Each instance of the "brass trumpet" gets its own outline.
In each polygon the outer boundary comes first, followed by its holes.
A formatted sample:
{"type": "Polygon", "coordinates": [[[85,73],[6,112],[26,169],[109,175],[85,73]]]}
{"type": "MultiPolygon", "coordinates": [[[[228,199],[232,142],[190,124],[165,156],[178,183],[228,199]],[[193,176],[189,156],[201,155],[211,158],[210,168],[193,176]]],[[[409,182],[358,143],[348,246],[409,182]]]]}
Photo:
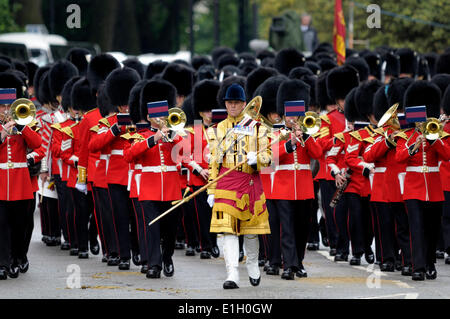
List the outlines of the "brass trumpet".
{"type": "Polygon", "coordinates": [[[443,129],[443,127],[441,123],[438,119],[434,118],[427,118],[426,122],[422,124],[422,131],[427,140],[435,140],[439,138],[443,129]]]}
{"type": "Polygon", "coordinates": [[[313,112],[306,112],[304,116],[299,117],[298,121],[297,121],[303,132],[309,135],[312,135],[316,133],[320,130],[321,125],[321,121],[320,117],[317,113],[313,112]]]}
{"type": "MultiPolygon", "coordinates": [[[[12,120],[17,124],[15,125],[20,125],[25,126],[31,124],[35,120],[36,114],[36,108],[32,101],[27,99],[21,98],[12,103],[8,113],[3,114],[0,116],[0,120],[1,124],[5,124],[12,120]]],[[[17,129],[13,128],[8,134],[17,134],[17,129]]]]}
{"type": "MultiPolygon", "coordinates": [[[[165,126],[180,135],[184,134],[183,130],[187,122],[187,118],[185,112],[179,108],[173,108],[169,109],[169,115],[165,118],[155,118],[155,120],[160,129],[165,126]]],[[[162,138],[164,142],[172,143],[174,141],[166,135],[164,133],[162,138]]]]}

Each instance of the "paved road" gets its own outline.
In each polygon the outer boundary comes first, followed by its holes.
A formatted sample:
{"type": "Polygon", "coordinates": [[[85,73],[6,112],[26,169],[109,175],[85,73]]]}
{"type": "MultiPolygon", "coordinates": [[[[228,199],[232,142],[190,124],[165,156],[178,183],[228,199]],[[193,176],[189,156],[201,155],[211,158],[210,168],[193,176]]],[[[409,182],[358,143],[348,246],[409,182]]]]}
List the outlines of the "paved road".
{"type": "Polygon", "coordinates": [[[334,263],[325,248],[317,252],[307,252],[304,264],[308,272],[308,278],[286,281],[278,277],[263,275],[261,285],[255,288],[250,285],[244,264],[240,264],[240,289],[231,291],[221,289],[225,276],[225,269],[223,257],[209,260],[200,260],[199,255],[195,257],[186,257],[183,251],[177,250],[174,257],[175,273],[173,278],[147,279],[139,272],[140,268],[132,265],[130,271],[120,271],[115,267],[109,267],[102,263],[100,256],[92,256],[87,260],[81,260],[56,247],[46,247],[41,241],[39,219],[36,214],[36,225],[29,253],[30,269],[26,274],[20,275],[18,279],[10,279],[0,282],[0,298],[76,298],[138,298],[180,298],[187,299],[206,298],[218,298],[222,299],[241,298],[275,299],[280,298],[294,299],[317,298],[434,298],[441,299],[450,297],[450,266],[444,264],[443,260],[439,260],[437,265],[438,279],[434,281],[413,282],[410,277],[402,277],[399,272],[385,273],[373,272],[374,267],[366,264],[359,266],[350,266],[346,263],[334,263]],[[71,289],[67,287],[68,278],[78,266],[81,272],[80,289],[71,289]]]}

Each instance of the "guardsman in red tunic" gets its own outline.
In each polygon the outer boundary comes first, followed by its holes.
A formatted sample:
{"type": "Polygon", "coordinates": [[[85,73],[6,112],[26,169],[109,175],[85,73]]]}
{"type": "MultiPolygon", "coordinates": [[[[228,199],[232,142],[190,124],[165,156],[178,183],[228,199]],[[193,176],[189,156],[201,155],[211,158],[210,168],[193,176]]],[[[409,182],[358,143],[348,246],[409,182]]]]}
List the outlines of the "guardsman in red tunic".
{"type": "Polygon", "coordinates": [[[2,185],[0,192],[0,280],[6,280],[8,275],[12,278],[17,278],[20,271],[24,272],[25,268],[18,266],[27,263],[26,256],[18,256],[24,253],[23,248],[25,244],[26,226],[25,220],[33,195],[34,190],[30,178],[27,161],[27,149],[37,149],[42,142],[41,137],[27,125],[23,126],[15,123],[8,114],[10,105],[14,101],[16,96],[23,97],[22,84],[20,79],[11,74],[0,73],[0,88],[7,89],[13,86],[15,92],[8,93],[6,97],[2,95],[0,103],[0,118],[1,122],[0,129],[0,185],[2,185]]]}
{"type": "MultiPolygon", "coordinates": [[[[450,149],[448,145],[448,134],[444,132],[439,134],[439,138],[427,141],[427,135],[422,134],[418,129],[411,128],[399,134],[396,150],[396,160],[407,164],[403,184],[403,198],[406,204],[411,233],[412,263],[413,271],[412,280],[436,279],[437,275],[435,264],[437,239],[444,197],[439,170],[438,161],[448,161],[450,157],[450,149]]],[[[416,81],[410,85],[405,94],[404,107],[426,105],[426,118],[434,117],[440,118],[440,89],[434,84],[424,81],[416,81]]]]}
{"type": "Polygon", "coordinates": [[[269,208],[269,215],[273,213],[279,215],[281,230],[281,246],[284,269],[281,278],[288,280],[293,280],[295,275],[300,278],[307,277],[303,262],[307,242],[308,232],[310,228],[310,213],[314,191],[312,175],[310,164],[311,159],[319,159],[322,154],[321,146],[316,142],[314,138],[304,132],[298,123],[299,115],[304,114],[309,104],[310,96],[310,88],[305,82],[296,79],[283,81],[280,86],[277,93],[277,113],[284,116],[286,127],[292,131],[287,140],[281,140],[272,147],[273,158],[272,163],[275,172],[271,176],[271,195],[273,206],[269,208]],[[303,110],[292,110],[287,106],[289,101],[305,101],[303,110]]]}
{"type": "Polygon", "coordinates": [[[67,187],[62,183],[63,173],[63,164],[60,157],[61,145],[61,134],[60,129],[63,127],[72,125],[75,121],[71,119],[76,115],[73,113],[71,114],[68,109],[66,103],[65,108],[62,104],[62,92],[65,84],[74,77],[72,84],[77,79],[78,71],[76,67],[70,62],[65,60],[61,60],[52,66],[49,72],[49,82],[50,90],[52,94],[60,104],[64,113],[65,121],[51,125],[52,133],[51,153],[53,158],[52,161],[56,169],[52,171],[58,197],[58,203],[59,217],[64,240],[64,242],[60,245],[62,250],[70,250],[68,222],[67,221],[67,187]]]}
{"type": "MultiPolygon", "coordinates": [[[[139,158],[142,165],[142,172],[140,184],[139,200],[143,209],[146,225],[172,206],[172,201],[181,200],[182,196],[181,188],[176,165],[179,149],[174,155],[172,149],[182,139],[178,136],[171,142],[165,138],[169,138],[169,130],[164,125],[160,131],[160,126],[154,118],[150,119],[150,113],[147,118],[152,124],[152,128],[141,131],[140,135],[144,138],[142,141],[136,140],[127,152],[126,159],[131,162],[139,158]]],[[[174,276],[174,267],[172,258],[175,246],[176,230],[179,210],[176,210],[151,226],[146,227],[146,236],[148,252],[148,267],[147,278],[160,278],[162,269],[166,277],[174,276]]],[[[154,102],[167,101],[167,104],[159,102],[161,106],[151,113],[155,116],[167,116],[168,106],[173,106],[176,102],[176,89],[169,82],[162,80],[152,80],[146,84],[141,93],[141,114],[148,112],[146,108],[148,103],[154,102]]]]}
{"type": "MultiPolygon", "coordinates": [[[[133,262],[136,266],[140,264],[139,249],[137,242],[137,238],[136,227],[132,238],[130,234],[130,223],[135,223],[131,200],[127,189],[130,166],[124,159],[124,150],[129,147],[129,141],[121,136],[126,133],[126,126],[119,125],[117,115],[115,114],[107,119],[110,128],[103,133],[97,135],[96,139],[91,141],[88,147],[92,150],[101,150],[108,146],[111,148],[106,179],[107,183],[113,210],[113,216],[118,238],[120,262],[118,266],[120,270],[126,270],[130,269],[131,250],[133,254],[133,262]]],[[[129,109],[128,105],[130,92],[133,87],[140,79],[139,74],[131,68],[125,67],[126,68],[113,70],[106,80],[106,85],[105,89],[111,103],[119,113],[123,113],[127,114],[129,109]]]]}
{"type": "MultiPolygon", "coordinates": [[[[363,157],[366,162],[373,162],[375,166],[372,185],[371,199],[377,252],[377,259],[380,263],[380,271],[388,271],[401,270],[403,276],[412,275],[409,223],[400,189],[398,174],[404,174],[406,167],[404,163],[398,163],[395,159],[395,148],[396,144],[394,137],[400,129],[397,115],[395,113],[382,128],[375,129],[374,143],[366,148],[363,157]],[[399,247],[401,251],[401,256],[397,256],[399,247]]],[[[403,112],[403,98],[406,90],[413,80],[409,78],[393,80],[388,87],[380,87],[375,95],[373,104],[375,117],[379,121],[385,114],[389,107],[398,102],[397,113],[403,112]]]]}
{"type": "MultiPolygon", "coordinates": [[[[212,125],[212,110],[220,108],[217,101],[217,96],[220,86],[220,82],[213,80],[203,80],[194,87],[192,111],[195,120],[202,120],[194,122],[191,146],[191,155],[187,165],[190,171],[190,183],[194,192],[207,183],[209,178],[209,138],[206,130],[212,125]]],[[[194,202],[200,230],[200,239],[202,252],[199,258],[208,259],[211,255],[215,258],[219,257],[220,253],[217,243],[217,234],[210,232],[210,227],[212,210],[207,201],[207,194],[204,192],[194,198],[194,202]]]]}
{"type": "Polygon", "coordinates": [[[358,86],[359,80],[356,70],[349,66],[342,66],[321,75],[318,79],[316,89],[319,102],[322,108],[327,109],[328,113],[321,116],[321,120],[322,126],[320,131],[314,136],[318,141],[322,148],[324,158],[319,161],[321,167],[316,178],[320,180],[320,186],[322,202],[322,206],[324,210],[331,256],[335,256],[338,237],[336,225],[333,216],[333,210],[329,205],[336,188],[335,181],[326,163],[327,152],[331,150],[333,142],[334,135],[345,130],[345,117],[343,113],[345,98],[352,88],[358,86]]]}
{"type": "Polygon", "coordinates": [[[373,144],[375,135],[374,128],[377,122],[373,114],[373,98],[376,92],[382,85],[377,79],[364,83],[356,90],[354,99],[357,110],[363,120],[369,120],[371,124],[363,128],[357,129],[355,122],[355,131],[350,133],[350,141],[346,146],[345,163],[352,172],[351,177],[345,192],[349,213],[348,224],[353,257],[350,261],[350,265],[359,265],[362,254],[364,254],[366,261],[370,264],[374,263],[375,257],[371,248],[374,236],[373,231],[371,210],[369,201],[370,191],[370,175],[374,173],[374,164],[365,162],[362,158],[365,149],[368,145],[373,144]]]}
{"type": "MultiPolygon", "coordinates": [[[[94,245],[98,246],[97,237],[97,227],[94,216],[94,206],[92,196],[88,196],[88,191],[92,190],[89,186],[84,194],[76,189],[78,171],[77,170],[82,142],[80,138],[81,136],[81,122],[76,122],[70,126],[62,128],[63,136],[61,143],[64,149],[61,153],[62,160],[70,167],[67,185],[71,192],[74,205],[73,209],[69,211],[69,220],[73,220],[75,225],[76,241],[77,246],[74,248],[71,242],[71,255],[78,255],[78,258],[83,259],[88,258],[89,242],[91,247],[91,252],[99,252],[99,247],[93,250],[94,245]]],[[[73,84],[71,91],[71,98],[72,108],[81,112],[88,110],[93,105],[95,105],[96,101],[95,97],[91,92],[89,84],[86,78],[82,78],[73,84]]]]}
{"type": "MultiPolygon", "coordinates": [[[[444,259],[446,264],[450,264],[450,161],[443,161],[440,166],[440,170],[442,185],[444,193],[445,200],[443,210],[443,220],[442,225],[445,248],[448,256],[444,259]]],[[[444,131],[450,134],[450,85],[446,90],[443,96],[441,106],[442,104],[444,123],[444,131]]],[[[447,138],[445,143],[449,144],[450,140],[447,138]]]]}

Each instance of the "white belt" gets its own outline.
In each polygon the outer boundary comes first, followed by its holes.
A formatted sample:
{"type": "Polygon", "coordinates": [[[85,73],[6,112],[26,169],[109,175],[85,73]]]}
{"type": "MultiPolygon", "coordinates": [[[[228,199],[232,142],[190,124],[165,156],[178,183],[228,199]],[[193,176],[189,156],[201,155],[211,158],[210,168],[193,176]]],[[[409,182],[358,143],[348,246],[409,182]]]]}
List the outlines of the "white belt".
{"type": "Polygon", "coordinates": [[[406,168],[406,172],[416,172],[420,173],[425,172],[439,172],[439,167],[435,167],[419,166],[410,166],[406,168]]]}
{"type": "Polygon", "coordinates": [[[136,164],[135,166],[135,170],[142,170],[142,165],[140,164],[136,164]]]}
{"type": "Polygon", "coordinates": [[[123,156],[124,154],[123,155],[123,150],[112,150],[111,153],[111,155],[118,155],[123,156]]]}
{"type": "Polygon", "coordinates": [[[167,166],[163,165],[161,166],[146,166],[142,167],[142,172],[145,173],[152,172],[152,173],[171,172],[175,172],[177,171],[177,167],[175,166],[167,166]]]}
{"type": "Polygon", "coordinates": [[[23,168],[27,168],[28,166],[29,165],[25,162],[26,163],[0,163],[0,169],[4,169],[5,170],[10,169],[23,168]]]}
{"type": "Polygon", "coordinates": [[[308,164],[290,164],[286,165],[282,165],[276,166],[275,171],[284,170],[310,170],[310,165],[308,164]]]}
{"type": "Polygon", "coordinates": [[[108,160],[109,159],[109,155],[101,154],[99,158],[101,160],[108,160]]]}
{"type": "Polygon", "coordinates": [[[385,173],[386,171],[386,167],[375,167],[374,172],[377,173],[385,173]]]}

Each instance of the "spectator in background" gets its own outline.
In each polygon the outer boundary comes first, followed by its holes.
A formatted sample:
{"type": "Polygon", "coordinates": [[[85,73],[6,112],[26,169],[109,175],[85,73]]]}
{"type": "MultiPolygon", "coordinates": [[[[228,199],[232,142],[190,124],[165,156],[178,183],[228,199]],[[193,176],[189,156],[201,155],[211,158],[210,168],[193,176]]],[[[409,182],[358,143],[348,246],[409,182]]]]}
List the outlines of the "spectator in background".
{"type": "Polygon", "coordinates": [[[308,14],[306,13],[301,16],[301,25],[300,27],[303,35],[303,39],[305,51],[313,52],[316,47],[317,47],[319,43],[316,29],[312,27],[312,17],[308,14]]]}

